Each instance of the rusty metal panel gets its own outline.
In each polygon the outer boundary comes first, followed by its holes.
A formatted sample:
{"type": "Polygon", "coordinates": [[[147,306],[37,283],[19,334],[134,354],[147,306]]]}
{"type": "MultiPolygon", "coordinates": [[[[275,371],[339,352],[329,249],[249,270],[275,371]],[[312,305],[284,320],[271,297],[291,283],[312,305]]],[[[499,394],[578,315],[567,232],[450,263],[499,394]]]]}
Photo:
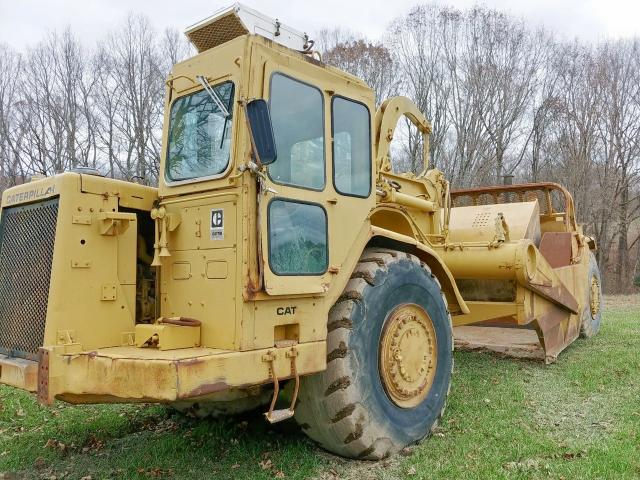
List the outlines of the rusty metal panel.
{"type": "Polygon", "coordinates": [[[39,403],[46,405],[52,404],[52,398],[50,397],[49,386],[49,378],[50,374],[49,370],[50,364],[50,354],[48,350],[44,348],[39,348],[39,356],[37,380],[37,396],[39,403]]]}
{"type": "Polygon", "coordinates": [[[543,237],[539,247],[540,251],[552,268],[557,268],[571,265],[572,253],[572,232],[546,232],[543,237]]]}

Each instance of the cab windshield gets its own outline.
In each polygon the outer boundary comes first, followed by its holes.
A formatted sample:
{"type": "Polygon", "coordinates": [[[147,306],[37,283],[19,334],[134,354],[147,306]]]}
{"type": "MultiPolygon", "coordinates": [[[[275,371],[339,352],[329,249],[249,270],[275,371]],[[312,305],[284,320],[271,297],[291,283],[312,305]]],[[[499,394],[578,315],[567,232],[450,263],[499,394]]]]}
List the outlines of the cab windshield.
{"type": "Polygon", "coordinates": [[[230,153],[234,87],[231,81],[211,87],[228,112],[227,117],[205,89],[177,99],[171,107],[168,140],[168,148],[165,174],[169,181],[181,181],[217,175],[225,171],[229,163],[230,153]]]}

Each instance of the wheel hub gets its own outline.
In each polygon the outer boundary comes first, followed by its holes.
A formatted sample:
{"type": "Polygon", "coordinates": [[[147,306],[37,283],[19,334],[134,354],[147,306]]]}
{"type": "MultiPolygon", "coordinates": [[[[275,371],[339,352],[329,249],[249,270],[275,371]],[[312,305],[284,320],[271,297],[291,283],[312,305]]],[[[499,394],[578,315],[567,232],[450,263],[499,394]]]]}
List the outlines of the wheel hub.
{"type": "Polygon", "coordinates": [[[600,288],[598,279],[594,275],[591,280],[590,291],[590,306],[591,314],[592,318],[595,318],[600,310],[600,288]]]}
{"type": "Polygon", "coordinates": [[[420,306],[413,304],[404,304],[393,310],[387,319],[381,336],[380,347],[379,371],[382,382],[389,398],[397,405],[403,408],[411,408],[421,403],[427,395],[431,387],[435,375],[437,360],[437,346],[434,326],[427,312],[420,306]]]}

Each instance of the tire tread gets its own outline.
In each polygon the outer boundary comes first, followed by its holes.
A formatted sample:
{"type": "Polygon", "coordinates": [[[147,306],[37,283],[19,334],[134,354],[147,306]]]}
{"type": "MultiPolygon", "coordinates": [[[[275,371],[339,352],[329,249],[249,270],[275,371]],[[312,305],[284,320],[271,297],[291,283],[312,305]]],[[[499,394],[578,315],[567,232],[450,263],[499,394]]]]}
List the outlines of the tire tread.
{"type": "MultiPolygon", "coordinates": [[[[403,259],[408,259],[426,271],[437,284],[446,307],[447,303],[437,279],[426,264],[412,254],[381,248],[369,248],[364,251],[343,293],[329,312],[327,346],[327,364],[332,367],[314,376],[303,377],[296,414],[296,420],[307,434],[325,449],[347,457],[374,460],[383,458],[406,446],[398,444],[376,425],[360,402],[353,379],[359,374],[353,371],[349,359],[349,337],[352,333],[353,325],[350,315],[357,303],[363,301],[363,294],[366,288],[384,283],[390,264],[403,259]]],[[[434,431],[445,411],[446,399],[430,431],[434,431]]],[[[450,330],[452,325],[451,316],[447,308],[450,330]]]]}

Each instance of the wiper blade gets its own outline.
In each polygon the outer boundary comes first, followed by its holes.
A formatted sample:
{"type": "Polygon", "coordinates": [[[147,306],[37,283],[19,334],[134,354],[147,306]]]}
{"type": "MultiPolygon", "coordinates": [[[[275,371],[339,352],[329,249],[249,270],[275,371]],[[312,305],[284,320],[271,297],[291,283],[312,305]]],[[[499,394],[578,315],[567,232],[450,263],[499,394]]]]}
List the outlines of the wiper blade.
{"type": "Polygon", "coordinates": [[[214,101],[221,113],[223,114],[224,118],[229,118],[230,114],[226,107],[224,105],[222,101],[215,91],[211,86],[208,81],[205,77],[201,75],[197,75],[196,78],[198,80],[205,90],[214,101]]]}

